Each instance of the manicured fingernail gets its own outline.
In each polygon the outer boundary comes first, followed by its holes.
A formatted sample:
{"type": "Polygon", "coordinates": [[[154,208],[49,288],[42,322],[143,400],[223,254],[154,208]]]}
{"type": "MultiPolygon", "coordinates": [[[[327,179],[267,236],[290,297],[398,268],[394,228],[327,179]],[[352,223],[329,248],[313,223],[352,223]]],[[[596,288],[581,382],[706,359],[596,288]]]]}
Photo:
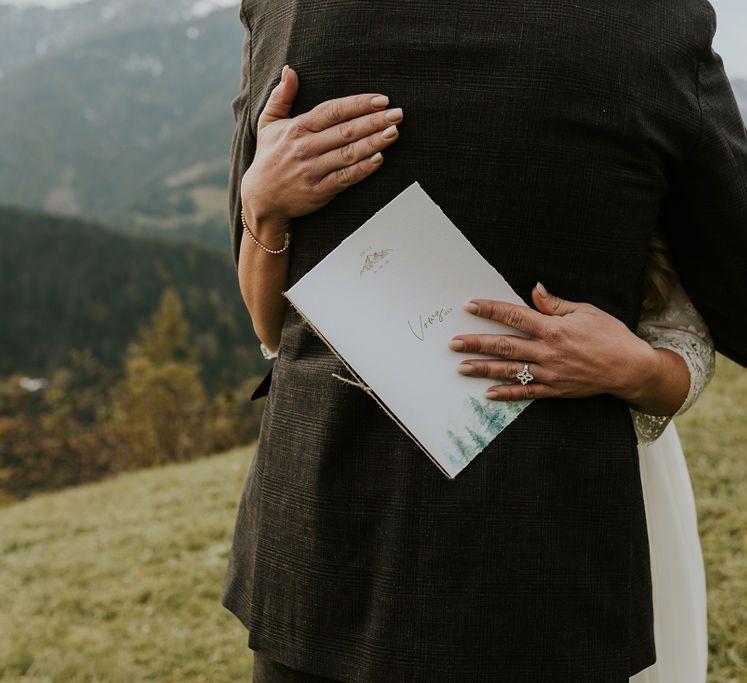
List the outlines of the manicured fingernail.
{"type": "Polygon", "coordinates": [[[371,105],[374,107],[379,108],[387,106],[389,102],[389,98],[384,95],[378,95],[371,98],[371,105]]]}
{"type": "Polygon", "coordinates": [[[451,340],[449,343],[449,348],[456,351],[463,350],[465,346],[465,342],[462,340],[458,339],[456,340],[451,340]]]}
{"type": "Polygon", "coordinates": [[[548,295],[548,293],[546,289],[542,283],[538,281],[536,285],[536,288],[538,292],[542,298],[546,298],[548,295]]]}
{"type": "Polygon", "coordinates": [[[497,392],[492,390],[488,390],[485,394],[485,397],[489,399],[495,399],[499,396],[497,392]]]}
{"type": "Polygon", "coordinates": [[[386,112],[385,117],[387,121],[393,122],[397,122],[403,117],[403,112],[402,108],[394,108],[386,112]]]}
{"type": "Polygon", "coordinates": [[[463,362],[458,367],[458,371],[463,374],[467,375],[474,374],[475,370],[474,366],[469,363],[463,362]]]}
{"type": "Polygon", "coordinates": [[[379,163],[383,158],[383,154],[382,156],[381,152],[377,152],[370,157],[370,161],[373,163],[379,163]]]}
{"type": "Polygon", "coordinates": [[[473,302],[469,302],[464,305],[464,310],[471,313],[475,313],[479,310],[479,306],[475,303],[473,302]]]}
{"type": "Polygon", "coordinates": [[[393,138],[397,132],[397,125],[391,125],[382,132],[382,138],[387,139],[393,138]]]}
{"type": "Polygon", "coordinates": [[[289,67],[288,63],[287,65],[286,63],[283,67],[281,74],[281,82],[284,82],[286,73],[289,67]]]}

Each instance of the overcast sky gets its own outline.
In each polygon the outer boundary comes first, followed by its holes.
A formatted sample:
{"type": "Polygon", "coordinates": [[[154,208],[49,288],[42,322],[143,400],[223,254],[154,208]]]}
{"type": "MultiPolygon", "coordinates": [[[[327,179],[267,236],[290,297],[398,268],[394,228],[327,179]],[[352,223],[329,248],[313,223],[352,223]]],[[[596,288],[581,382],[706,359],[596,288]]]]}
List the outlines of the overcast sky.
{"type": "Polygon", "coordinates": [[[714,44],[715,50],[722,56],[727,74],[731,78],[747,78],[747,0],[710,0],[717,14],[717,29],[714,44]]]}
{"type": "MultiPolygon", "coordinates": [[[[718,27],[714,43],[716,51],[722,56],[727,73],[732,78],[747,78],[747,0],[711,0],[711,4],[715,8],[718,20],[718,27]]],[[[0,0],[0,4],[11,4],[19,6],[39,5],[52,6],[59,6],[68,5],[81,0],[0,0]]],[[[238,4],[239,0],[212,0],[217,5],[225,5],[238,4]]]]}

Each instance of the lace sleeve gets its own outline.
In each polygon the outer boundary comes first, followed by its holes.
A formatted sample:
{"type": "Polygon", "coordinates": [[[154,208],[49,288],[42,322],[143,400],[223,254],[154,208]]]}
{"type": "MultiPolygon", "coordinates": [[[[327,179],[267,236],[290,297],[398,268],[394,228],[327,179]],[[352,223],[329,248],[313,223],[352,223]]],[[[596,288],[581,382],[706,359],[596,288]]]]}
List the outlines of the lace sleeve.
{"type": "Polygon", "coordinates": [[[263,343],[265,342],[260,342],[260,349],[262,354],[265,359],[269,360],[278,357],[278,352],[271,352],[268,347],[263,343]]]}
{"type": "MultiPolygon", "coordinates": [[[[679,354],[684,360],[690,372],[690,385],[687,397],[675,414],[679,416],[691,407],[713,376],[715,368],[715,350],[707,325],[693,305],[683,288],[678,284],[666,309],[659,315],[641,320],[637,332],[639,336],[656,348],[666,348],[679,354]]],[[[640,443],[651,443],[659,437],[674,416],[654,416],[631,410],[635,428],[640,443]]]]}

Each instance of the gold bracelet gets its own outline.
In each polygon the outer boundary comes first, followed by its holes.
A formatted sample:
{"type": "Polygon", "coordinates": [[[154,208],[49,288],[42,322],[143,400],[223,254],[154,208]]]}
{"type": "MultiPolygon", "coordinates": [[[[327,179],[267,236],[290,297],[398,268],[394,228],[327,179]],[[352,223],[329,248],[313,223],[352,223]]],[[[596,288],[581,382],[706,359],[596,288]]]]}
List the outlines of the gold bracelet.
{"type": "Polygon", "coordinates": [[[241,219],[244,229],[256,244],[269,253],[278,254],[276,253],[281,253],[287,249],[290,243],[291,237],[291,232],[285,232],[285,243],[283,248],[276,250],[269,249],[258,241],[249,228],[246,221],[243,206],[241,212],[241,219]]]}

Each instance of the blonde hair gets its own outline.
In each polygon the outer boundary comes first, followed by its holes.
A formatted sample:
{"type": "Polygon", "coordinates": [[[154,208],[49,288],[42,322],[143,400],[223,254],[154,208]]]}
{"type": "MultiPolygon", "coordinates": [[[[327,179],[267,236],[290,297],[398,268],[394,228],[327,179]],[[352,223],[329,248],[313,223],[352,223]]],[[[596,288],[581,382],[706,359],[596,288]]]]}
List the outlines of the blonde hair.
{"type": "Polygon", "coordinates": [[[641,318],[649,317],[663,312],[669,302],[677,281],[677,277],[670,261],[665,243],[658,235],[654,235],[650,242],[648,255],[644,273],[645,287],[641,318]]]}

